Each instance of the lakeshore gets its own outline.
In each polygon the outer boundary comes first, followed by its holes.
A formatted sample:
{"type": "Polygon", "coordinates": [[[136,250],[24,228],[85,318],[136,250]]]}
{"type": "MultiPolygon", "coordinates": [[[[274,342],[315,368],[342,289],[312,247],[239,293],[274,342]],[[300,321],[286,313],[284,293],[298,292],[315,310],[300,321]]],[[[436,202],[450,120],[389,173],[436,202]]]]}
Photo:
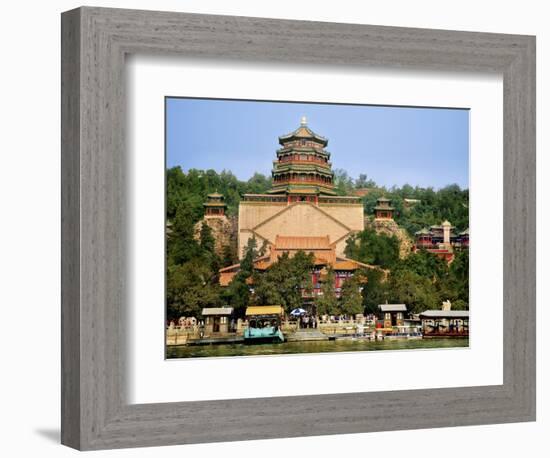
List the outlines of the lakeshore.
{"type": "Polygon", "coordinates": [[[282,343],[247,345],[239,344],[224,344],[193,346],[167,346],[166,353],[166,358],[171,359],[195,357],[251,356],[260,355],[277,355],[307,353],[321,353],[394,350],[406,350],[440,348],[462,348],[469,347],[469,338],[449,338],[411,339],[373,341],[365,339],[344,339],[321,341],[284,342],[282,343]]]}

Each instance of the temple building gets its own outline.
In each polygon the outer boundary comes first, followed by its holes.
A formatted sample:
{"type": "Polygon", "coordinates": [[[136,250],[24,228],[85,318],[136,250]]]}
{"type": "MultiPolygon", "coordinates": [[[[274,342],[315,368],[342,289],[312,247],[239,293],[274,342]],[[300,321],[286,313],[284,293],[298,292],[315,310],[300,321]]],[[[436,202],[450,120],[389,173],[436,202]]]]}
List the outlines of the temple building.
{"type": "Polygon", "coordinates": [[[194,235],[195,239],[200,240],[200,234],[203,224],[207,224],[210,228],[215,241],[215,252],[221,257],[225,248],[229,245],[234,245],[234,239],[231,238],[234,231],[233,226],[233,222],[226,215],[227,206],[223,195],[216,192],[207,195],[207,201],[203,203],[204,213],[204,217],[194,226],[194,235]]]}
{"type": "MultiPolygon", "coordinates": [[[[340,295],[341,289],[346,279],[352,277],[359,269],[380,269],[376,266],[372,266],[337,255],[335,251],[335,247],[330,244],[329,236],[319,237],[295,236],[277,236],[269,254],[254,259],[254,269],[259,272],[263,272],[267,270],[285,253],[292,257],[299,251],[314,255],[314,267],[311,273],[312,283],[312,290],[308,292],[303,292],[304,300],[304,305],[313,300],[321,293],[321,283],[326,280],[329,267],[334,270],[334,284],[336,296],[340,295]]],[[[219,282],[222,287],[228,286],[240,269],[240,263],[219,270],[219,282]]],[[[252,277],[247,282],[253,289],[252,277]]],[[[367,278],[362,278],[365,283],[367,278]]]]}
{"type": "Polygon", "coordinates": [[[203,206],[205,210],[205,217],[220,217],[225,216],[225,213],[227,206],[225,203],[225,199],[223,195],[216,192],[207,195],[207,202],[203,203],[203,206]]]}
{"type": "Polygon", "coordinates": [[[299,128],[289,134],[278,137],[281,148],[276,151],[277,158],[274,162],[272,171],[273,189],[268,193],[273,194],[286,195],[289,203],[301,201],[318,202],[319,194],[335,196],[333,183],[334,175],[331,168],[330,153],[325,149],[328,144],[328,140],[309,129],[305,117],[303,117],[299,128]]]}
{"type": "Polygon", "coordinates": [[[375,219],[380,220],[393,220],[394,207],[390,206],[391,202],[388,198],[381,197],[377,199],[377,204],[374,208],[375,215],[375,219]]]}
{"type": "Polygon", "coordinates": [[[439,225],[434,225],[429,228],[424,228],[414,234],[416,239],[413,251],[424,249],[443,258],[449,262],[453,260],[455,250],[469,249],[469,228],[457,234],[454,231],[455,228],[449,221],[445,220],[439,225]]]}
{"type": "Polygon", "coordinates": [[[347,238],[364,229],[363,205],[359,196],[345,197],[337,196],[334,190],[334,176],[330,159],[331,155],[326,149],[329,140],[311,131],[304,116],[297,130],[279,137],[280,148],[276,152],[276,159],[273,163],[272,176],[273,188],[264,194],[244,194],[239,205],[238,230],[238,255],[242,258],[249,239],[255,237],[259,246],[266,245],[270,251],[275,246],[277,237],[325,237],[337,256],[343,256],[347,238]]]}
{"type": "MultiPolygon", "coordinates": [[[[238,232],[238,251],[240,260],[244,256],[248,240],[254,237],[258,247],[265,247],[265,254],[254,260],[254,269],[259,272],[268,270],[284,253],[292,257],[299,251],[314,254],[314,267],[311,271],[313,291],[304,291],[304,305],[312,304],[321,291],[321,285],[327,278],[329,269],[333,269],[335,291],[338,296],[345,281],[361,269],[377,268],[347,258],[343,255],[347,238],[364,229],[364,212],[361,198],[356,196],[346,197],[337,196],[334,190],[334,175],[327,146],[328,140],[312,131],[308,126],[306,119],[302,118],[300,125],[295,131],[279,137],[280,148],[276,152],[272,173],[272,188],[265,194],[244,194],[239,205],[238,232]]],[[[222,287],[228,286],[240,269],[239,263],[220,270],[219,282],[222,287]]],[[[253,290],[252,278],[248,282],[253,290]]]]}

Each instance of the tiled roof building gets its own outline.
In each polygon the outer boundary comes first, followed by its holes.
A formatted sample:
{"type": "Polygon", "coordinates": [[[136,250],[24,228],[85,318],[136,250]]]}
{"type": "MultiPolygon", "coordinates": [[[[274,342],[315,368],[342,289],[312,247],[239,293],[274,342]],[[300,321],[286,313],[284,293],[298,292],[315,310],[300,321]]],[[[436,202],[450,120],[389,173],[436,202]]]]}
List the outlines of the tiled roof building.
{"type": "MultiPolygon", "coordinates": [[[[328,237],[328,243],[334,247],[337,255],[343,255],[346,241],[351,235],[364,229],[363,205],[360,198],[355,196],[337,196],[334,190],[334,175],[329,153],[326,149],[329,140],[314,132],[308,127],[306,119],[302,118],[300,126],[291,133],[278,137],[281,148],[277,150],[272,172],[273,188],[264,194],[244,194],[239,205],[238,251],[240,259],[244,254],[244,248],[250,238],[255,237],[260,246],[265,243],[270,247],[277,245],[276,241],[277,237],[328,237]]],[[[279,244],[284,242],[281,238],[279,244]]]]}
{"type": "MultiPolygon", "coordinates": [[[[292,257],[299,251],[314,254],[314,267],[312,273],[312,282],[313,286],[312,297],[320,293],[320,283],[326,279],[327,269],[332,268],[335,274],[335,288],[338,295],[345,280],[354,274],[358,269],[379,269],[379,268],[340,256],[336,256],[335,247],[329,243],[329,237],[286,237],[277,237],[275,245],[271,247],[271,253],[255,259],[253,268],[257,271],[266,271],[285,253],[292,257]]],[[[228,286],[240,269],[240,264],[236,264],[220,270],[219,282],[222,287],[228,286]]],[[[366,282],[368,278],[364,277],[361,282],[366,282]]],[[[249,278],[248,283],[252,285],[252,278],[249,278]]]]}

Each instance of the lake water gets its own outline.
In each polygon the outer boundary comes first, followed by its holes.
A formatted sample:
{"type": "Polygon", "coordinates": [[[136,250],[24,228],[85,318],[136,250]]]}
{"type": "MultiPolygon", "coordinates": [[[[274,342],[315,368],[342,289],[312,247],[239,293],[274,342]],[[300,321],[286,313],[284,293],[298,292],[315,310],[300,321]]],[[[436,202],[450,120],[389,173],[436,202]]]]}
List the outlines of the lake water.
{"type": "Polygon", "coordinates": [[[379,341],[357,340],[313,341],[291,342],[247,345],[241,344],[228,344],[197,346],[168,346],[166,355],[168,359],[179,358],[202,357],[244,356],[307,353],[344,352],[359,351],[399,350],[413,349],[469,347],[469,338],[461,338],[455,339],[449,338],[443,339],[401,340],[387,340],[379,341]]]}

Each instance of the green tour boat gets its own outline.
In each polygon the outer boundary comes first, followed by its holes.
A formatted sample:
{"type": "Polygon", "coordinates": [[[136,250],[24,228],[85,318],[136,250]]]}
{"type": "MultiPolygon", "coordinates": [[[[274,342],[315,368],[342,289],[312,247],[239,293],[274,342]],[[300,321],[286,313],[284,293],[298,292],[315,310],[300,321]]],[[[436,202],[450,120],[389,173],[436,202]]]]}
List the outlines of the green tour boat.
{"type": "Polygon", "coordinates": [[[246,318],[248,322],[248,327],[243,331],[244,342],[248,344],[254,343],[279,342],[284,342],[284,336],[281,330],[281,320],[284,314],[283,308],[279,305],[271,306],[255,306],[247,307],[246,312],[246,318]]]}

